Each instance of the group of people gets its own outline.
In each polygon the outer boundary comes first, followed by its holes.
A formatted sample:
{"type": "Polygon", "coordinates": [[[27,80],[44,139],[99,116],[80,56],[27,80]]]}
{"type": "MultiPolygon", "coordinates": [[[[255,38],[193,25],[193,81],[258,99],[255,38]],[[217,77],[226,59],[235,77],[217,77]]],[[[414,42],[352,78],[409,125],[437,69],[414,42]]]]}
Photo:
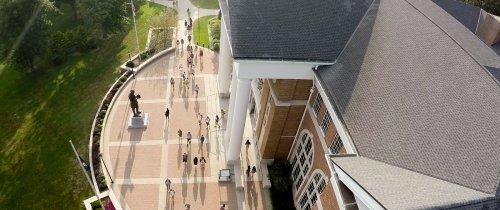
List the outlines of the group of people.
{"type": "MultiPolygon", "coordinates": [[[[215,118],[215,123],[214,127],[216,128],[220,128],[220,119],[218,115],[216,115],[215,118]]],[[[207,131],[208,130],[210,129],[210,120],[211,120],[209,116],[207,115],[205,119],[206,127],[207,131]]],[[[204,114],[199,113],[197,115],[199,127],[200,126],[202,125],[203,115],[204,114]]]]}
{"type": "Polygon", "coordinates": [[[250,174],[251,172],[253,176],[254,173],[256,173],[256,166],[251,167],[249,164],[246,171],[246,173],[249,178],[250,174]]]}
{"type": "MultiPolygon", "coordinates": [[[[179,64],[179,70],[181,74],[181,84],[184,88],[189,89],[190,77],[194,79],[194,70],[195,66],[194,61],[195,55],[199,55],[200,61],[203,56],[203,48],[198,49],[198,43],[191,45],[192,37],[192,28],[193,22],[189,8],[187,10],[188,15],[188,19],[184,21],[184,23],[188,35],[186,40],[187,62],[188,74],[183,69],[182,64],[179,64]]],[[[207,162],[204,156],[199,157],[199,158],[195,156],[192,160],[194,166],[200,165],[201,169],[204,169],[207,162]]],[[[210,128],[210,122],[211,120],[209,116],[204,117],[202,113],[198,113],[197,115],[199,126],[202,126],[202,121],[206,122],[207,130],[210,128]]],[[[168,177],[165,181],[165,186],[166,184],[168,194],[169,194],[173,200],[175,195],[175,190],[171,187],[172,181],[168,177]]],[[[186,135],[186,147],[189,148],[192,139],[192,135],[189,130],[186,135]]],[[[186,165],[188,164],[189,156],[186,151],[181,156],[182,162],[186,165]]],[[[183,51],[185,39],[175,40],[178,50],[180,44],[183,51]]],[[[220,121],[219,115],[215,115],[215,123],[214,127],[220,128],[219,120],[220,121]]],[[[183,132],[180,128],[178,131],[179,143],[182,143],[183,137],[183,132]]],[[[198,98],[199,89],[198,84],[194,84],[193,90],[198,98]]],[[[199,139],[202,147],[206,137],[202,134],[199,139]]],[[[170,77],[170,83],[173,90],[175,82],[174,77],[170,77]]],[[[169,121],[170,110],[167,108],[165,112],[165,116],[169,121]]],[[[186,210],[191,210],[191,205],[187,203],[184,206],[186,210]]],[[[226,210],[226,204],[220,204],[220,210],[226,210]]]]}

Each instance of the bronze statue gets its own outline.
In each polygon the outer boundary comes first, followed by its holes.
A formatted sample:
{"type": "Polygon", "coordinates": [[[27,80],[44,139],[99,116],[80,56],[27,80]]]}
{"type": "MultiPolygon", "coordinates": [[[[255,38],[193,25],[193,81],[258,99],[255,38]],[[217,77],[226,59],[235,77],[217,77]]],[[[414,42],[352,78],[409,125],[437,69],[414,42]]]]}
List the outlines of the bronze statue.
{"type": "Polygon", "coordinates": [[[140,99],[141,97],[138,93],[137,95],[133,94],[136,92],[133,90],[131,90],[129,94],[130,105],[132,109],[134,116],[135,117],[139,117],[139,115],[141,112],[139,111],[139,107],[137,99],[140,99]]]}

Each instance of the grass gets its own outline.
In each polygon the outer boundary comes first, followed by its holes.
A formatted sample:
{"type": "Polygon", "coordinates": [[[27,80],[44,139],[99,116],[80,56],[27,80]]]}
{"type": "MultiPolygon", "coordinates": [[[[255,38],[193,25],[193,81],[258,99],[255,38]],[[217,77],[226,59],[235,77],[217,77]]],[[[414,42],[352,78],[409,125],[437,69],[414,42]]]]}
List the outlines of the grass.
{"type": "Polygon", "coordinates": [[[219,9],[219,5],[218,0],[190,0],[192,4],[196,6],[197,7],[208,9],[219,9]]]}
{"type": "Polygon", "coordinates": [[[208,29],[208,21],[214,17],[216,16],[204,16],[206,17],[201,17],[201,18],[194,21],[193,26],[194,43],[198,42],[200,47],[203,43],[204,45],[204,46],[208,48],[209,44],[208,29]]]}
{"type": "MultiPolygon", "coordinates": [[[[83,157],[87,160],[90,127],[97,108],[102,98],[119,74],[118,66],[128,59],[128,49],[132,52],[136,49],[135,34],[131,23],[123,33],[116,34],[101,44],[99,50],[93,53],[74,56],[70,56],[69,60],[60,66],[29,73],[0,64],[0,113],[3,113],[0,122],[0,209],[80,209],[84,200],[92,195],[90,188],[76,161],[68,141],[71,139],[83,157]]],[[[165,8],[144,3],[138,12],[137,21],[138,32],[140,36],[141,46],[145,46],[148,24],[147,19],[159,13],[165,8]]],[[[64,14],[61,18],[71,18],[71,14],[64,14]]]]}

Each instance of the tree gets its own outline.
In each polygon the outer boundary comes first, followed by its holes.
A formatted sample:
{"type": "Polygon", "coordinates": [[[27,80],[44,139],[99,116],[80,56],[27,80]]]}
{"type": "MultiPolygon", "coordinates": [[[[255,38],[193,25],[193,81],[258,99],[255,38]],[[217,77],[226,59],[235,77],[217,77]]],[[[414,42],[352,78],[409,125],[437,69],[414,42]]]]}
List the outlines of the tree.
{"type": "Polygon", "coordinates": [[[81,13],[81,17],[86,26],[87,27],[96,29],[98,33],[102,36],[119,31],[124,29],[130,15],[127,2],[122,0],[82,0],[78,2],[81,13]]]}
{"type": "Polygon", "coordinates": [[[77,0],[55,0],[55,3],[58,8],[61,3],[65,3],[70,5],[73,12],[73,19],[76,21],[80,19],[80,17],[78,5],[77,0]]]}
{"type": "Polygon", "coordinates": [[[34,61],[37,56],[41,56],[45,54],[48,44],[49,28],[51,23],[48,17],[51,13],[56,11],[52,3],[46,0],[0,0],[0,28],[0,35],[3,39],[0,39],[0,55],[8,61],[6,62],[23,67],[28,67],[30,71],[35,69],[34,61]]]}
{"type": "Polygon", "coordinates": [[[489,13],[493,14],[497,16],[500,16],[500,1],[498,0],[462,0],[465,2],[472,5],[479,7],[483,9],[489,13]]]}

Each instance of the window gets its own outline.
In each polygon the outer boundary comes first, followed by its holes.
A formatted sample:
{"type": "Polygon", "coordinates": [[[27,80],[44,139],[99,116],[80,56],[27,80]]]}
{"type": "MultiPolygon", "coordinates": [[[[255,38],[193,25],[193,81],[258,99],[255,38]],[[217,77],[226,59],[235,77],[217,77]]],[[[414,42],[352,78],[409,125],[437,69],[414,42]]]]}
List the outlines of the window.
{"type": "Polygon", "coordinates": [[[300,206],[299,210],[309,210],[316,205],[317,199],[318,201],[318,196],[323,192],[326,186],[326,182],[324,176],[321,174],[323,173],[315,172],[307,188],[304,192],[299,202],[300,206]]]}
{"type": "Polygon", "coordinates": [[[316,99],[313,105],[313,111],[315,115],[317,115],[323,103],[323,101],[321,95],[318,94],[316,99]]]}
{"type": "Polygon", "coordinates": [[[268,102],[266,106],[264,117],[263,122],[263,127],[266,127],[269,115],[270,107],[270,102],[268,99],[268,102]]]}
{"type": "Polygon", "coordinates": [[[298,141],[298,146],[297,144],[296,149],[294,152],[292,164],[293,171],[292,172],[292,178],[294,181],[295,190],[298,190],[300,188],[304,178],[311,167],[313,155],[313,145],[311,137],[308,133],[304,133],[300,138],[300,141],[298,141]]]}
{"type": "Polygon", "coordinates": [[[301,209],[305,209],[306,204],[308,207],[308,202],[307,202],[309,199],[307,194],[304,194],[300,200],[300,205],[301,209]]]}
{"type": "Polygon", "coordinates": [[[326,112],[321,124],[321,130],[322,130],[324,135],[325,135],[331,122],[332,122],[332,120],[330,116],[328,111],[326,112]]]}
{"type": "Polygon", "coordinates": [[[337,133],[334,138],[334,139],[329,147],[329,149],[332,154],[339,154],[341,149],[343,146],[342,140],[341,139],[338,133],[337,133]]]}
{"type": "Polygon", "coordinates": [[[317,188],[318,193],[321,194],[322,194],[322,193],[326,186],[326,181],[323,179],[322,179],[317,188]]]}
{"type": "Polygon", "coordinates": [[[299,190],[299,188],[303,181],[303,176],[301,175],[297,181],[295,186],[297,190],[298,188],[299,190]]]}

